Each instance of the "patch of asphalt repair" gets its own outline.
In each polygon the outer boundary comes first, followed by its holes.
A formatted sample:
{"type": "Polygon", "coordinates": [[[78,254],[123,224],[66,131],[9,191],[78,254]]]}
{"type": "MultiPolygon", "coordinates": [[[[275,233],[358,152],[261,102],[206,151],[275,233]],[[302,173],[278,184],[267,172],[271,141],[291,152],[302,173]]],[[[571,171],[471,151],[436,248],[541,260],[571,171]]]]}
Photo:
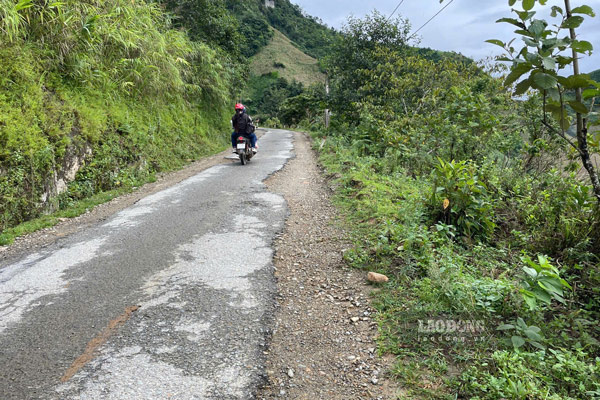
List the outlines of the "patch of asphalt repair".
{"type": "Polygon", "coordinates": [[[35,248],[35,238],[29,242],[35,253],[18,258],[19,252],[7,252],[18,259],[13,262],[7,256],[0,266],[0,297],[2,301],[0,348],[3,362],[0,366],[0,399],[250,399],[264,376],[265,345],[272,321],[274,291],[272,239],[282,230],[288,211],[282,198],[267,192],[262,181],[281,168],[291,156],[291,134],[286,131],[273,132],[261,139],[261,153],[245,167],[232,164],[214,167],[136,202],[100,224],[87,225],[84,229],[74,229],[77,234],[49,241],[43,249],[35,248]],[[56,384],[98,337],[107,341],[97,349],[96,357],[77,366],[77,371],[62,384],[56,384]],[[136,309],[111,337],[101,335],[108,323],[132,307],[136,309]]]}

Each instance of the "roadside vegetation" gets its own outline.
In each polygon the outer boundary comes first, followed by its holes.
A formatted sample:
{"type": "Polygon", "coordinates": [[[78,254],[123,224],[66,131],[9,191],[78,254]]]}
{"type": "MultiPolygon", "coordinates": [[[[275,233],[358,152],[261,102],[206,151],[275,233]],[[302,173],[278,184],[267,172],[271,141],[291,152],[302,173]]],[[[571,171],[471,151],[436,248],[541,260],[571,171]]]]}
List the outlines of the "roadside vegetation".
{"type": "Polygon", "coordinates": [[[105,191],[118,193],[152,179],[155,173],[180,167],[192,160],[224,148],[229,110],[227,106],[233,96],[231,82],[238,72],[226,56],[226,43],[218,44],[190,40],[186,32],[172,29],[170,19],[161,7],[153,2],[116,0],[83,2],[70,0],[61,2],[23,0],[0,2],[0,244],[9,243],[19,232],[50,224],[53,217],[45,217],[24,227],[10,229],[25,221],[60,210],[79,210],[82,204],[92,205],[87,198],[103,199],[105,191]]]}
{"type": "MultiPolygon", "coordinates": [[[[324,129],[321,121],[299,122],[312,128],[316,146],[337,193],[337,203],[344,212],[356,238],[355,247],[344,256],[355,267],[388,275],[391,280],[377,288],[375,304],[379,311],[380,352],[396,354],[398,360],[392,373],[403,389],[402,398],[445,399],[600,399],[600,203],[594,194],[592,176],[583,168],[582,147],[596,158],[599,150],[597,133],[592,133],[598,84],[588,75],[572,74],[573,54],[583,55],[592,50],[589,41],[570,39],[569,30],[578,28],[594,12],[585,5],[570,11],[554,7],[552,22],[541,21],[531,9],[536,2],[511,0],[509,5],[520,9],[507,22],[518,26],[517,38],[525,37],[525,48],[513,50],[508,68],[501,65],[478,65],[450,55],[433,62],[409,44],[410,23],[401,19],[389,21],[377,12],[363,19],[350,19],[343,32],[344,36],[326,63],[331,79],[331,94],[324,103],[318,96],[311,97],[314,107],[324,104],[333,111],[330,129],[324,129]],[[576,127],[578,117],[583,123],[584,132],[576,127]]],[[[510,51],[517,44],[496,43],[510,51]]]]}

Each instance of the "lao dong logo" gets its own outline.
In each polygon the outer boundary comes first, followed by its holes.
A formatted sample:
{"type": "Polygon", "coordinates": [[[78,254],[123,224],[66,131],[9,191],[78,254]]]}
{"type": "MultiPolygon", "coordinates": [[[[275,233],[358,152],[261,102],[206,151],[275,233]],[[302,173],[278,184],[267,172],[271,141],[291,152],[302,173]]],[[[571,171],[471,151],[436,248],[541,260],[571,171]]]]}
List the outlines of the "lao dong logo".
{"type": "Polygon", "coordinates": [[[486,332],[486,327],[483,320],[440,319],[418,320],[418,336],[421,341],[442,342],[465,342],[468,340],[474,341],[483,340],[486,332]]]}

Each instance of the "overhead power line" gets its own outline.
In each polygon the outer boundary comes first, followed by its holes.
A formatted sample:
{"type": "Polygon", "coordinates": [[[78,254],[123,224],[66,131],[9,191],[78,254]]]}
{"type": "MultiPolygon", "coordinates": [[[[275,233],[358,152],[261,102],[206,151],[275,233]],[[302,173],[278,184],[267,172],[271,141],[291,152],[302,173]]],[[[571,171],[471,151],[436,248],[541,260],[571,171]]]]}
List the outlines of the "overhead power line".
{"type": "Polygon", "coordinates": [[[441,13],[454,2],[454,0],[450,0],[449,3],[448,3],[433,16],[426,22],[413,33],[408,39],[409,40],[413,38],[417,33],[427,25],[441,13]]]}
{"type": "Polygon", "coordinates": [[[401,0],[394,10],[389,16],[387,19],[388,22],[393,16],[405,0],[401,0]]]}

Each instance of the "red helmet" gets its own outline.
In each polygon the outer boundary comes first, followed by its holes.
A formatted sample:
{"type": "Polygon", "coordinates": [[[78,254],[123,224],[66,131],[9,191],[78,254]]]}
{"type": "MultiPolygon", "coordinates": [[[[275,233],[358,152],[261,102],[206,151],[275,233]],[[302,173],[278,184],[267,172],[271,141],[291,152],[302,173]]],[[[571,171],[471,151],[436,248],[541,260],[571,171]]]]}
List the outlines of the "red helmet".
{"type": "Polygon", "coordinates": [[[244,110],[245,108],[243,104],[239,103],[235,105],[235,110],[244,110]]]}

